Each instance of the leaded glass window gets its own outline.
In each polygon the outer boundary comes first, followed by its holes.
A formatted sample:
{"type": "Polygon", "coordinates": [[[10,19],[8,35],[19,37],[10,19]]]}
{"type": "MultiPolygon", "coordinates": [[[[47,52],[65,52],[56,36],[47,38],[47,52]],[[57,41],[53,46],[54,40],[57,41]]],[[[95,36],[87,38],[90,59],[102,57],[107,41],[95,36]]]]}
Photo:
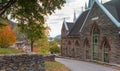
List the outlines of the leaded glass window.
{"type": "Polygon", "coordinates": [[[78,56],[79,56],[79,46],[80,46],[78,41],[76,41],[75,46],[75,55],[78,56]]]}
{"type": "Polygon", "coordinates": [[[98,47],[99,43],[99,33],[97,32],[99,32],[97,28],[95,28],[93,29],[92,40],[93,52],[93,60],[99,60],[99,45],[98,47]]]}
{"type": "Polygon", "coordinates": [[[88,39],[85,44],[85,48],[86,50],[85,51],[86,55],[86,59],[89,59],[90,55],[89,57],[89,46],[88,39]]]}
{"type": "Polygon", "coordinates": [[[107,43],[105,41],[104,46],[104,62],[109,62],[109,47],[107,43]]]}

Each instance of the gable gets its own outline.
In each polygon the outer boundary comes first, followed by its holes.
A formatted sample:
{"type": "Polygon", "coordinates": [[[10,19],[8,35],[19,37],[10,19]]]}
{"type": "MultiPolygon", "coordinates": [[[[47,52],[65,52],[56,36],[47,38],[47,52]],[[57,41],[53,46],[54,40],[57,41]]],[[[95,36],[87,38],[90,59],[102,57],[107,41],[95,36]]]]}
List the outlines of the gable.
{"type": "MultiPolygon", "coordinates": [[[[116,9],[116,14],[117,14],[117,16],[119,18],[119,20],[117,19],[120,22],[120,0],[112,0],[104,4],[104,6],[107,5],[114,7],[116,9]]],[[[105,7],[114,17],[117,17],[113,15],[113,13],[110,12],[115,11],[115,10],[111,9],[110,11],[109,8],[105,7]]],[[[115,13],[114,13],[115,14],[115,13]]]]}
{"type": "MultiPolygon", "coordinates": [[[[82,28],[80,29],[80,33],[82,30],[84,26],[86,21],[88,20],[88,17],[90,17],[89,19],[91,19],[91,20],[95,20],[95,17],[96,19],[99,19],[99,17],[97,18],[97,15],[100,15],[99,13],[95,13],[100,11],[104,12],[102,14],[104,13],[107,16],[107,18],[109,18],[113,23],[113,25],[119,28],[120,27],[120,24],[118,20],[120,19],[118,17],[117,11],[115,7],[112,6],[108,6],[107,4],[106,8],[103,5],[96,0],[93,5],[93,7],[91,9],[85,22],[83,23],[82,28]],[[109,10],[105,9],[108,8],[108,9],[111,9],[115,11],[111,11],[109,12],[109,10]],[[91,17],[89,15],[94,15],[91,17]],[[112,7],[110,8],[110,7],[112,7]],[[94,19],[93,19],[94,18],[94,19]]],[[[101,17],[102,15],[100,16],[101,17]]]]}
{"type": "MultiPolygon", "coordinates": [[[[110,11],[106,9],[103,5],[96,0],[95,3],[96,4],[100,7],[99,8],[103,9],[102,10],[108,17],[117,27],[120,27],[120,23],[119,22],[115,17],[114,14],[113,16],[111,12],[110,14],[110,11]]],[[[116,10],[116,12],[117,10],[116,15],[118,12],[117,8],[116,10]]],[[[114,8],[114,10],[115,10],[115,9],[114,8]]],[[[119,8],[119,10],[120,10],[120,9],[119,8]]]]}
{"type": "Polygon", "coordinates": [[[75,23],[70,22],[66,22],[68,27],[69,31],[71,30],[74,24],[75,23]]]}
{"type": "Polygon", "coordinates": [[[120,19],[119,19],[117,11],[115,7],[110,5],[104,4],[104,6],[112,15],[117,21],[120,21],[120,19]]]}
{"type": "Polygon", "coordinates": [[[83,24],[88,14],[89,10],[87,10],[81,14],[78,18],[70,31],[69,36],[79,36],[79,31],[83,24]]]}

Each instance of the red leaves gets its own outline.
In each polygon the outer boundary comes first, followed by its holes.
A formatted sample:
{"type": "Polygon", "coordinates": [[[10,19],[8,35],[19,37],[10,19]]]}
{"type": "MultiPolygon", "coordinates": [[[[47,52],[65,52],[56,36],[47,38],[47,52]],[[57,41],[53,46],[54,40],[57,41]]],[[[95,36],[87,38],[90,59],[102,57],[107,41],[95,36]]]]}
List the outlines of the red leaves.
{"type": "Polygon", "coordinates": [[[0,28],[0,46],[2,47],[6,47],[10,46],[14,44],[16,40],[16,36],[15,35],[11,29],[10,26],[5,26],[7,27],[0,28]]]}

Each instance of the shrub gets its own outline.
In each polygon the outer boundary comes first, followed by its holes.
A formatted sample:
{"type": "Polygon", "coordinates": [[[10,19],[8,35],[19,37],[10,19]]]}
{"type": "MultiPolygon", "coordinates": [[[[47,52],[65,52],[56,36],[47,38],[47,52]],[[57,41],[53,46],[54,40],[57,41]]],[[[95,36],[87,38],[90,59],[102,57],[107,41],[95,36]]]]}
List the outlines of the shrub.
{"type": "Polygon", "coordinates": [[[53,45],[50,49],[51,54],[58,53],[60,53],[60,47],[56,45],[54,47],[53,45]]]}

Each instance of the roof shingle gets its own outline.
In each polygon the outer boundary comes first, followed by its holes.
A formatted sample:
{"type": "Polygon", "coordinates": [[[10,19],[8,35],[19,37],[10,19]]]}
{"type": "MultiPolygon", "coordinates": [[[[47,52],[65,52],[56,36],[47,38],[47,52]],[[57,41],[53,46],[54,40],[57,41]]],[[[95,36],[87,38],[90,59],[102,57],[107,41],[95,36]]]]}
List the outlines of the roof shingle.
{"type": "Polygon", "coordinates": [[[78,18],[72,28],[69,34],[71,36],[78,36],[79,35],[79,31],[83,24],[89,11],[90,10],[87,10],[83,12],[78,18]]]}

